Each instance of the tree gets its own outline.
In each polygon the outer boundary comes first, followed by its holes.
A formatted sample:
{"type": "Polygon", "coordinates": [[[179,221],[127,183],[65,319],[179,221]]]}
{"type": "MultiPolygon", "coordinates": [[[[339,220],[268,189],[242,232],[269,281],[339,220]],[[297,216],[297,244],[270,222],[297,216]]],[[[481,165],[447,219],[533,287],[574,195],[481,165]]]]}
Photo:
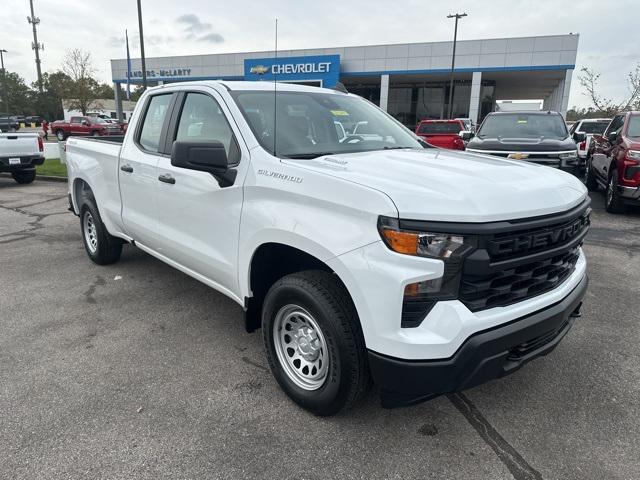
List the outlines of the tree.
{"type": "Polygon", "coordinates": [[[64,113],[62,106],[62,99],[69,97],[72,90],[72,80],[68,75],[61,71],[50,73],[43,73],[42,77],[43,89],[43,93],[39,94],[37,82],[32,83],[31,87],[34,94],[34,106],[36,113],[50,121],[62,118],[64,113]]]}
{"type": "Polygon", "coordinates": [[[68,91],[66,92],[69,108],[81,111],[84,116],[92,108],[101,108],[101,105],[95,102],[100,96],[100,86],[96,79],[93,77],[95,70],[92,64],[91,54],[80,49],[73,49],[68,51],[63,61],[62,70],[71,80],[68,91]]]}
{"type": "Polygon", "coordinates": [[[8,105],[4,103],[5,98],[4,91],[0,92],[0,112],[5,113],[27,115],[32,113],[31,92],[24,80],[21,76],[14,72],[5,72],[5,84],[1,86],[6,88],[8,105]]]}
{"type": "Polygon", "coordinates": [[[589,67],[584,67],[580,70],[582,74],[578,77],[580,83],[585,90],[585,95],[588,96],[596,110],[609,117],[617,113],[640,108],[640,63],[638,63],[633,71],[628,73],[627,77],[628,87],[628,95],[622,102],[616,102],[612,99],[602,96],[599,92],[598,84],[601,74],[589,67]]]}

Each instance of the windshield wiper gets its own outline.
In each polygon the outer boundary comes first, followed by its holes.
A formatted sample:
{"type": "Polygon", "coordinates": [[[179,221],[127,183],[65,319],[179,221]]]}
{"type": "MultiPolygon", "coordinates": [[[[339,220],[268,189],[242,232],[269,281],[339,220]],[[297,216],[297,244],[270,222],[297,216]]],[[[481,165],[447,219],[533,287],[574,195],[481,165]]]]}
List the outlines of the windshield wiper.
{"type": "Polygon", "coordinates": [[[333,155],[337,153],[333,152],[309,152],[305,153],[281,154],[282,157],[293,159],[313,159],[322,156],[333,155]]]}

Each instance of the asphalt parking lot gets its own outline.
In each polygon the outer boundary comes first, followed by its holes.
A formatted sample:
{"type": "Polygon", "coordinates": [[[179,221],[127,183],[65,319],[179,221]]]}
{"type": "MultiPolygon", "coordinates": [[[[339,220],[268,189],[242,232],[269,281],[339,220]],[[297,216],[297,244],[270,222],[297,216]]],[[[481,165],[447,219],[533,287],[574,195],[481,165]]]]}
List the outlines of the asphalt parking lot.
{"type": "Polygon", "coordinates": [[[602,194],[594,194],[592,226],[586,245],[591,283],[582,316],[553,354],[535,361],[513,375],[456,395],[446,396],[407,409],[382,410],[373,391],[359,409],[331,418],[317,418],[296,407],[280,390],[269,373],[259,333],[245,334],[241,309],[230,300],[133,247],[125,247],[121,262],[105,268],[91,264],[83,249],[77,217],[67,212],[66,184],[41,182],[21,187],[5,176],[0,181],[0,479],[138,478],[419,479],[640,479],[640,336],[640,211],[615,216],[604,212],[602,194]]]}

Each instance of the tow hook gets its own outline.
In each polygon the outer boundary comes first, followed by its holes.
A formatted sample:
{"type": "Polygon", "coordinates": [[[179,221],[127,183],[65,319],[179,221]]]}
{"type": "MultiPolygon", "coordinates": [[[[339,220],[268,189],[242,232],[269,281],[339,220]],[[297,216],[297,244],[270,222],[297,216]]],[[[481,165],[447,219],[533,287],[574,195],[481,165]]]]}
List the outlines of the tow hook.
{"type": "Polygon", "coordinates": [[[581,312],[582,302],[580,302],[580,303],[576,308],[570,315],[571,318],[579,318],[582,316],[581,312]]]}

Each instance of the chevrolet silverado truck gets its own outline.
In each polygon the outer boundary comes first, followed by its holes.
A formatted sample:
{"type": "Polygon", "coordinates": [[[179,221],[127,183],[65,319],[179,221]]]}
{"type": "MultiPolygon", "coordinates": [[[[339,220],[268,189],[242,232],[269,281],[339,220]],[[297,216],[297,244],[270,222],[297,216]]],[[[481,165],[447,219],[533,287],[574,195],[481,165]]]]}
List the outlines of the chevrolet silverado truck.
{"type": "Polygon", "coordinates": [[[119,124],[110,122],[98,117],[86,116],[76,116],[70,118],[69,122],[61,121],[56,121],[50,124],[51,133],[54,133],[59,141],[63,141],[70,136],[97,136],[120,135],[124,134],[122,128],[119,124]]]}
{"type": "Polygon", "coordinates": [[[459,136],[460,132],[465,131],[465,125],[462,120],[421,120],[417,126],[415,133],[420,137],[433,146],[438,147],[456,150],[465,150],[465,145],[463,139],[459,136]]]}
{"type": "Polygon", "coordinates": [[[569,134],[573,137],[581,140],[576,142],[578,155],[580,159],[584,160],[588,163],[588,157],[593,136],[596,135],[602,135],[611,121],[611,119],[603,118],[597,119],[586,119],[580,120],[574,123],[569,130],[569,134]]]}
{"type": "Polygon", "coordinates": [[[0,172],[6,172],[10,173],[15,181],[20,184],[26,184],[31,183],[35,180],[36,174],[36,165],[41,165],[44,161],[44,146],[42,138],[38,133],[16,133],[0,134],[0,172]]]}
{"type": "Polygon", "coordinates": [[[297,404],[318,415],[330,415],[355,404],[375,382],[384,407],[409,405],[448,392],[458,391],[513,372],[557,346],[578,315],[587,286],[586,261],[581,246],[589,227],[590,203],[586,188],[577,178],[558,170],[520,161],[425,147],[414,134],[378,107],[355,95],[308,86],[262,82],[205,81],[165,85],[147,90],[140,99],[125,138],[69,139],[67,145],[70,208],[79,216],[83,242],[89,258],[100,265],[118,261],[124,244],[131,244],[227,296],[243,309],[247,331],[261,329],[267,359],[277,383],[297,404]],[[367,125],[367,135],[340,135],[335,123],[345,119],[367,125]]]}
{"type": "Polygon", "coordinates": [[[587,167],[586,185],[588,189],[594,191],[601,187],[605,189],[605,206],[607,211],[611,213],[623,213],[628,205],[640,206],[640,112],[630,112],[616,115],[607,128],[602,136],[594,136],[594,143],[587,167]]]}
{"type": "Polygon", "coordinates": [[[581,142],[586,139],[585,133],[577,133],[570,135],[563,117],[557,112],[546,111],[542,112],[522,111],[524,112],[494,112],[487,115],[475,135],[469,131],[461,133],[462,138],[468,141],[466,151],[487,154],[535,163],[561,169],[583,178],[586,162],[578,156],[576,141],[581,142]]]}

